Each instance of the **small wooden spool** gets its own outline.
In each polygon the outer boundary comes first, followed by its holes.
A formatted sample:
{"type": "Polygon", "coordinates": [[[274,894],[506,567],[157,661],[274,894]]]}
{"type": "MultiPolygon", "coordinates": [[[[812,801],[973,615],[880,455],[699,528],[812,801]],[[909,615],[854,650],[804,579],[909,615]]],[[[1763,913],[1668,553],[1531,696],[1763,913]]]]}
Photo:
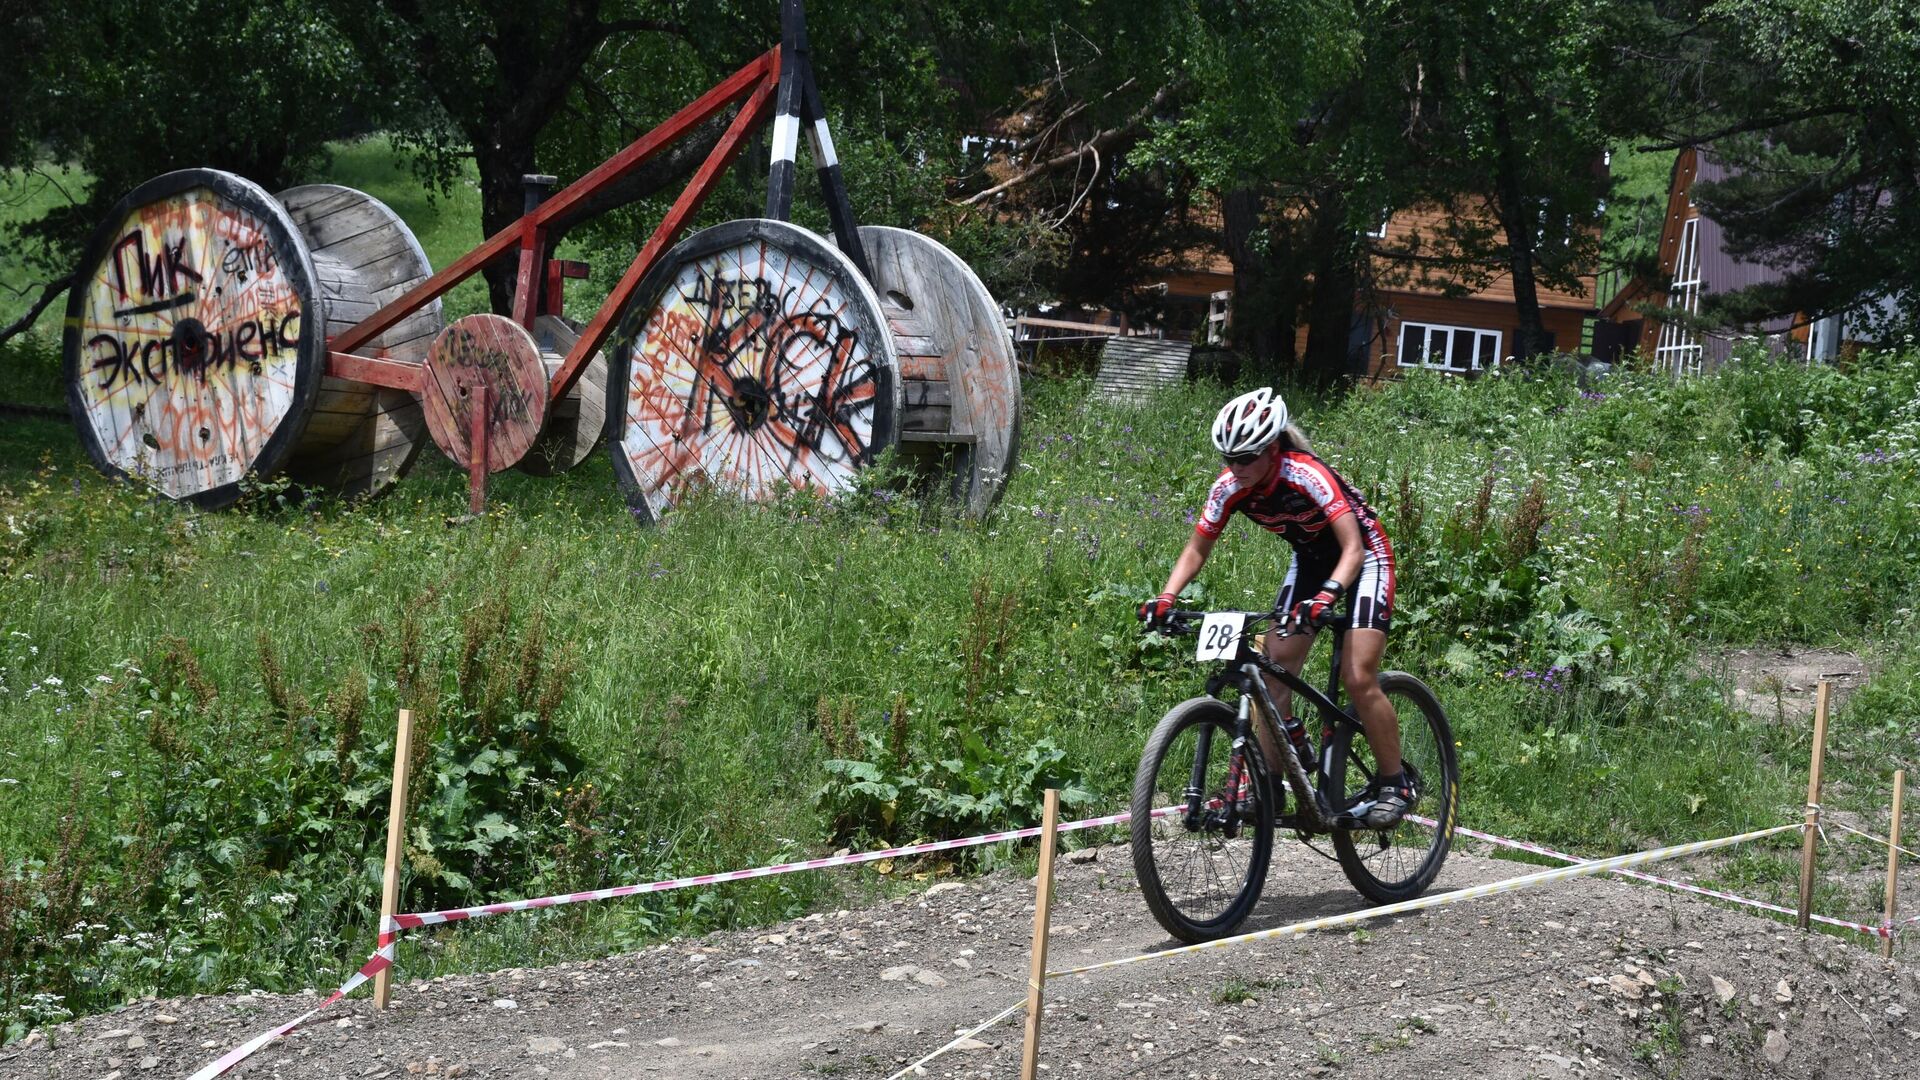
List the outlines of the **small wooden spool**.
{"type": "Polygon", "coordinates": [[[896,437],[901,400],[893,342],[877,295],[849,258],[815,233],[773,218],[725,222],[687,237],[660,259],[638,288],[616,335],[608,397],[610,448],[617,477],[637,518],[649,523],[689,489],[712,486],[753,499],[771,498],[786,489],[839,492],[896,437]]]}
{"type": "MultiPolygon", "coordinates": [[[[243,178],[216,170],[191,168],[154,178],[122,198],[91,242],[69,304],[64,346],[69,404],[84,445],[103,472],[140,478],[161,494],[214,509],[239,498],[242,478],[286,473],[297,482],[349,495],[377,494],[401,475],[416,455],[424,422],[412,395],[328,376],[327,340],[430,274],[425,255],[398,216],[363,192],[327,185],[295,188],[276,198],[243,178]]],[[[390,330],[363,351],[418,362],[441,325],[437,301],[390,330]]]]}
{"type": "MultiPolygon", "coordinates": [[[[431,266],[413,234],[392,210],[362,191],[334,185],[309,185],[282,192],[277,198],[286,205],[310,251],[326,313],[326,335],[338,335],[432,275],[431,266]]],[[[410,469],[425,441],[426,425],[420,400],[407,391],[380,387],[327,375],[288,472],[295,481],[351,497],[380,493],[410,469]]],[[[438,298],[355,352],[421,365],[444,324],[438,298]]]]}
{"type": "Polygon", "coordinates": [[[471,456],[473,387],[487,387],[487,472],[498,472],[515,464],[530,450],[546,419],[546,371],[532,335],[510,319],[492,314],[475,314],[464,317],[445,329],[434,342],[427,358],[422,398],[427,427],[438,447],[463,469],[469,466],[471,456]]]}
{"type": "Polygon", "coordinates": [[[923,472],[946,476],[951,495],[975,518],[988,512],[1001,494],[1017,459],[1020,385],[1012,341],[998,307],[978,277],[955,253],[931,238],[909,230],[865,225],[859,232],[899,357],[905,407],[901,420],[900,452],[923,472]]]}
{"type": "MultiPolygon", "coordinates": [[[[584,462],[599,445],[606,431],[608,366],[604,352],[597,352],[587,362],[581,376],[567,394],[549,404],[544,428],[530,450],[515,467],[524,472],[542,476],[556,476],[584,462]]],[[[578,328],[556,316],[544,315],[537,317],[533,331],[549,383],[578,338],[578,328]]]]}

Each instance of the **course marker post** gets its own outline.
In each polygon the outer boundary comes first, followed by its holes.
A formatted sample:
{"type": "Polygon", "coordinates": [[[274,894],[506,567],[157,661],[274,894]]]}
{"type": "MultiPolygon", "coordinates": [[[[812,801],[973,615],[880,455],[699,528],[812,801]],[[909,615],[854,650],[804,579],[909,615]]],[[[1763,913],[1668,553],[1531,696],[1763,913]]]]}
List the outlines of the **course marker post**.
{"type": "Polygon", "coordinates": [[[1894,938],[1894,921],[1897,909],[1897,875],[1901,852],[1902,822],[1905,769],[1895,771],[1885,889],[1885,921],[1888,932],[1882,944],[1883,956],[1889,958],[1893,956],[1894,938]]]}
{"type": "MultiPolygon", "coordinates": [[[[404,821],[408,797],[409,764],[411,755],[412,717],[411,710],[401,709],[398,716],[394,753],[394,765],[382,890],[380,932],[384,936],[393,924],[393,918],[398,912],[401,863],[404,847],[404,821]]],[[[374,977],[375,987],[374,1002],[377,1009],[387,1009],[391,996],[392,966],[380,970],[374,977]]]]}
{"type": "Polygon", "coordinates": [[[1057,838],[1058,790],[1051,788],[1045,790],[1037,886],[1035,919],[1027,1002],[1027,1013],[1022,1062],[1022,1080],[1036,1080],[1044,990],[1047,975],[1047,951],[1053,878],[1053,865],[1057,838]]]}
{"type": "Polygon", "coordinates": [[[1804,831],[1797,926],[1804,931],[1809,929],[1814,876],[1815,855],[1819,831],[1823,760],[1831,685],[1827,680],[1821,680],[1817,685],[1812,752],[1804,831]]]}

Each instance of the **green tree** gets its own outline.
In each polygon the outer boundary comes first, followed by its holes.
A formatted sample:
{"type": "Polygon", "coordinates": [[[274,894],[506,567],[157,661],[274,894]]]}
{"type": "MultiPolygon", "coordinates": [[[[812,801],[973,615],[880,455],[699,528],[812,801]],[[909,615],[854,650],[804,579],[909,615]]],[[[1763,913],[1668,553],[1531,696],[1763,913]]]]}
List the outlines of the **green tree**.
{"type": "Polygon", "coordinates": [[[1666,82],[1680,92],[1658,122],[1666,148],[1689,146],[1711,151],[1730,167],[1726,181],[1696,185],[1696,200],[1724,229],[1729,252],[1776,268],[1776,281],[1706,297],[1700,318],[1711,325],[1743,325],[1793,313],[1879,315],[1879,331],[1888,337],[1920,330],[1920,123],[1920,18],[1910,6],[1875,0],[1723,0],[1680,5],[1667,12],[1672,37],[1687,44],[1658,59],[1666,82]]]}
{"type": "Polygon", "coordinates": [[[1608,186],[1601,164],[1607,143],[1606,104],[1614,93],[1612,62],[1637,25],[1601,0],[1575,0],[1553,4],[1517,4],[1488,0],[1460,3],[1435,0],[1372,0],[1365,5],[1373,121],[1399,127],[1411,157],[1395,161],[1408,169],[1396,195],[1449,207],[1458,226],[1447,237],[1455,265],[1483,258],[1498,264],[1511,281],[1519,326],[1516,355],[1531,356],[1554,347],[1541,319],[1538,294],[1542,286],[1577,292],[1597,260],[1599,217],[1608,186]],[[1493,229],[1476,228],[1479,217],[1490,218],[1493,229]]]}
{"type": "Polygon", "coordinates": [[[1294,365],[1296,328],[1304,309],[1309,320],[1308,373],[1329,376],[1345,369],[1346,341],[1352,317],[1356,244],[1345,189],[1344,89],[1356,82],[1362,38],[1353,5],[1343,0],[1261,0],[1229,9],[1203,6],[1183,11],[1169,29],[1172,63],[1183,79],[1177,106],[1156,121],[1153,136],[1133,158],[1189,169],[1220,212],[1222,245],[1235,270],[1233,341],[1258,364],[1272,372],[1294,365]]]}
{"type": "Polygon", "coordinates": [[[0,249],[43,275],[46,283],[27,316],[0,330],[0,341],[24,330],[66,289],[85,240],[124,192],[156,174],[188,165],[231,170],[273,189],[292,183],[318,160],[328,139],[384,117],[361,104],[364,73],[357,56],[323,14],[302,0],[197,0],[166,4],[145,0],[78,0],[69,4],[22,9],[0,35],[11,86],[0,100],[0,168],[29,168],[47,160],[76,166],[93,179],[90,187],[38,220],[11,223],[0,231],[0,249]]]}

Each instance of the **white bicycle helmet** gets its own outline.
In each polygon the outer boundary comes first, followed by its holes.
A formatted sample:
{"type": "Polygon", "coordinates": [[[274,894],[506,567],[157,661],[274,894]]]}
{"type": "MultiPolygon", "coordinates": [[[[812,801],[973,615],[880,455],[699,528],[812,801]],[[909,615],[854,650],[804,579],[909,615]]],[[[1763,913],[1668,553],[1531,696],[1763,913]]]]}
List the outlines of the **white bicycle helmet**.
{"type": "Polygon", "coordinates": [[[1285,402],[1269,388],[1261,388],[1233,399],[1220,410],[1212,427],[1213,443],[1222,455],[1235,456],[1257,453],[1272,444],[1288,426],[1289,416],[1285,402]]]}

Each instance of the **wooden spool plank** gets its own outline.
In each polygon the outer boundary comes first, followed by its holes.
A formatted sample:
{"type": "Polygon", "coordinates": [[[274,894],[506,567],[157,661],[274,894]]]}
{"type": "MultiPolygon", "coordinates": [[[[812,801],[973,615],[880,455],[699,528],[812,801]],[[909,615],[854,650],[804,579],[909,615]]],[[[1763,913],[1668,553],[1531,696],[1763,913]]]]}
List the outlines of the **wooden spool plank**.
{"type": "Polygon", "coordinates": [[[425,441],[408,435],[424,427],[420,401],[409,394],[383,389],[383,400],[390,406],[364,419],[351,435],[320,456],[301,459],[296,480],[338,490],[372,494],[384,490],[409,470],[425,441]]]}
{"type": "Polygon", "coordinates": [[[345,211],[356,210],[362,205],[358,191],[343,186],[325,185],[312,185],[292,190],[281,199],[303,234],[324,245],[339,235],[337,228],[323,224],[327,218],[345,211]],[[321,230],[333,230],[331,235],[321,230]]]}
{"type": "Polygon", "coordinates": [[[814,232],[771,218],[726,222],[690,236],[662,257],[633,295],[611,353],[613,376],[608,396],[609,442],[616,473],[636,517],[652,522],[691,487],[707,486],[762,500],[792,487],[827,494],[848,488],[857,471],[897,440],[901,393],[896,356],[878,297],[851,260],[814,232]]]}
{"type": "Polygon", "coordinates": [[[546,371],[531,333],[511,320],[491,313],[468,315],[447,328],[435,342],[427,360],[422,402],[428,430],[443,452],[465,470],[469,465],[475,387],[487,387],[487,472],[498,472],[515,464],[530,450],[544,423],[547,402],[546,371]]]}
{"type": "MultiPolygon", "coordinates": [[[[533,475],[556,475],[583,463],[599,445],[606,430],[607,381],[608,365],[603,351],[591,357],[574,387],[560,399],[549,402],[545,424],[535,444],[515,467],[533,475]]],[[[544,314],[535,320],[534,335],[549,382],[578,338],[577,330],[559,317],[544,314]]]]}
{"type": "MultiPolygon", "coordinates": [[[[278,195],[312,247],[329,336],[345,331],[432,274],[431,268],[415,237],[391,209],[361,191],[334,185],[308,185],[278,195]]],[[[408,392],[330,377],[325,381],[324,420],[314,426],[287,469],[296,482],[323,487],[349,497],[383,492],[413,465],[426,438],[426,420],[419,401],[408,392]]],[[[444,322],[438,299],[405,318],[358,351],[362,355],[383,356],[406,363],[423,363],[444,322]]]]}
{"type": "Polygon", "coordinates": [[[909,380],[948,382],[948,364],[945,357],[907,354],[900,358],[902,378],[909,380]]]}
{"type": "Polygon", "coordinates": [[[911,406],[950,406],[951,402],[950,384],[943,380],[904,379],[903,384],[904,404],[911,406]]]}
{"type": "Polygon", "coordinates": [[[873,274],[873,286],[888,307],[901,357],[904,377],[944,381],[950,385],[948,443],[955,491],[971,515],[984,515],[997,500],[1017,459],[1020,387],[1013,347],[996,303],[964,261],[936,241],[912,231],[867,225],[859,230],[873,274]]]}

